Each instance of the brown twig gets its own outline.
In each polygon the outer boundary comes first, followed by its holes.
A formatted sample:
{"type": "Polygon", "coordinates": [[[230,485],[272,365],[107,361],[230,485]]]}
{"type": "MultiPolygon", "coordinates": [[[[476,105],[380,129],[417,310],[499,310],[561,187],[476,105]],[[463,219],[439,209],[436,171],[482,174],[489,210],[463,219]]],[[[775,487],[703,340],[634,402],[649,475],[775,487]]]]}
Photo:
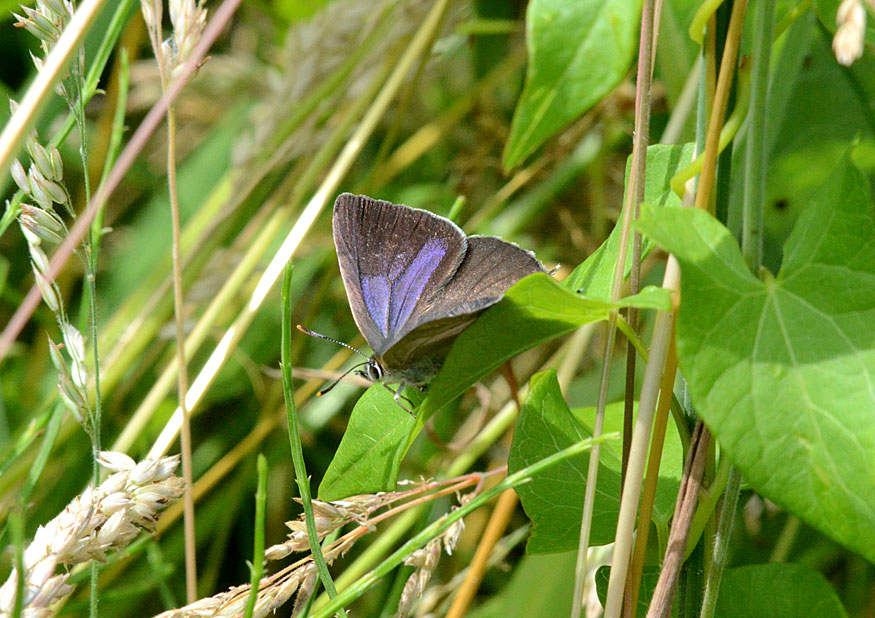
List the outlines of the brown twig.
{"type": "Polygon", "coordinates": [[[670,616],[678,578],[683,561],[692,517],[698,500],[704,468],[710,442],[710,432],[700,420],[694,430],[682,478],[665,556],[660,574],[647,614],[647,618],[661,618],[670,616]]]}
{"type": "Polygon", "coordinates": [[[660,389],[660,398],[654,423],[653,434],[639,517],[639,521],[644,523],[639,525],[629,571],[627,578],[623,612],[626,617],[633,618],[636,614],[637,603],[649,534],[649,528],[658,481],[661,460],[677,367],[677,358],[674,337],[672,337],[672,343],[667,360],[660,389]]]}

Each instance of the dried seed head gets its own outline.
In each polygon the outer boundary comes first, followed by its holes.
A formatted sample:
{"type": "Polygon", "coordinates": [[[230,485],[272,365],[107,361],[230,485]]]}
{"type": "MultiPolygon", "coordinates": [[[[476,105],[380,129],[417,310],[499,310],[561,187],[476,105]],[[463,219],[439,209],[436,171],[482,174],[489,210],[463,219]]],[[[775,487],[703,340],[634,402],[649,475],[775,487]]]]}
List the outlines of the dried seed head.
{"type": "Polygon", "coordinates": [[[33,265],[41,274],[46,275],[49,269],[49,261],[46,255],[38,245],[28,243],[28,247],[33,265]]]}
{"type": "Polygon", "coordinates": [[[406,581],[399,600],[398,608],[394,618],[405,618],[410,615],[414,602],[420,597],[422,592],[418,587],[418,578],[415,573],[410,575],[406,581]]]}
{"type": "Polygon", "coordinates": [[[292,617],[295,618],[303,610],[312,594],[316,584],[317,578],[317,571],[315,566],[311,563],[303,569],[302,583],[300,585],[298,595],[296,599],[292,613],[292,617]]]}
{"type": "Polygon", "coordinates": [[[131,457],[121,452],[105,451],[100,451],[98,458],[98,463],[103,467],[111,472],[130,471],[135,467],[136,463],[131,457]]]}
{"type": "Polygon", "coordinates": [[[444,548],[448,556],[451,556],[465,527],[464,520],[460,518],[457,521],[453,522],[443,536],[444,548]]]}
{"type": "MultiPolygon", "coordinates": [[[[119,472],[96,488],[90,487],[75,499],[55,518],[43,526],[38,527],[33,540],[24,551],[24,577],[23,616],[40,615],[41,608],[48,608],[72,591],[66,583],[67,574],[55,575],[55,570],[62,565],[66,567],[89,560],[105,560],[108,552],[123,548],[137,535],[142,527],[128,515],[133,507],[140,506],[135,495],[142,487],[130,481],[127,472],[119,472]],[[124,477],[120,484],[118,476],[124,477]]],[[[0,590],[0,615],[6,615],[14,605],[18,575],[14,570],[0,590]]],[[[165,503],[180,496],[182,492],[182,480],[173,476],[165,481],[168,490],[163,493],[165,503]]],[[[101,459],[124,462],[124,456],[114,453],[104,453],[101,459]]],[[[157,512],[151,511],[151,521],[157,520],[157,512]]],[[[149,490],[155,494],[158,490],[153,487],[149,490]]]]}
{"type": "Polygon", "coordinates": [[[59,303],[58,298],[52,285],[46,277],[37,270],[36,266],[32,264],[32,267],[37,285],[40,290],[42,297],[44,301],[51,311],[57,313],[59,308],[59,303]]]}
{"type": "Polygon", "coordinates": [[[23,166],[19,160],[15,159],[12,164],[11,169],[11,174],[16,184],[23,193],[29,194],[30,188],[26,172],[23,166]]]}
{"type": "Polygon", "coordinates": [[[866,21],[866,12],[861,0],[844,0],[837,9],[836,18],[837,29],[833,41],[833,50],[839,63],[845,66],[849,66],[862,56],[866,21]]]}
{"type": "Polygon", "coordinates": [[[163,16],[163,3],[159,0],[141,0],[140,6],[144,19],[144,21],[149,29],[158,32],[160,37],[161,23],[163,16]]]}
{"type": "MultiPolygon", "coordinates": [[[[21,213],[18,218],[19,223],[23,230],[26,230],[38,239],[57,244],[64,240],[59,234],[44,226],[31,214],[21,213]]],[[[26,235],[30,242],[30,237],[26,235]]]]}
{"type": "Polygon", "coordinates": [[[174,77],[188,59],[201,36],[206,22],[206,11],[203,7],[203,3],[192,0],[169,0],[170,17],[173,28],[173,42],[172,46],[175,52],[165,56],[171,60],[171,73],[174,77]]]}

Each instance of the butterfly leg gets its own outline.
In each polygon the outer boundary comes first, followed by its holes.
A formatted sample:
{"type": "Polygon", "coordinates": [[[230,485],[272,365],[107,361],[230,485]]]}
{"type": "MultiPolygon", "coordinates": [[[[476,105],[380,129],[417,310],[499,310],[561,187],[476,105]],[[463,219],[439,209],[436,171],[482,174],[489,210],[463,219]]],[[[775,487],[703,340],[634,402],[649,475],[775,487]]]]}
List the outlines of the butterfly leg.
{"type": "Polygon", "coordinates": [[[383,385],[389,392],[393,393],[393,399],[397,405],[410,414],[410,415],[415,416],[413,409],[413,402],[402,394],[403,385],[399,385],[398,389],[393,389],[384,383],[383,385]],[[401,400],[404,400],[409,405],[404,405],[401,400]]]}

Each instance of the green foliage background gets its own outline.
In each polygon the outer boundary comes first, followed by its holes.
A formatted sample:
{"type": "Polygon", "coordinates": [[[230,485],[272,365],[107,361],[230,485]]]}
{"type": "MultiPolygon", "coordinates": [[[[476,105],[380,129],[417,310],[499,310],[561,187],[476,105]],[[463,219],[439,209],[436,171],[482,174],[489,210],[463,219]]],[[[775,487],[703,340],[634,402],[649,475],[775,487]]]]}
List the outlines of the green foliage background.
{"type": "MultiPolygon", "coordinates": [[[[664,145],[652,146],[641,230],[648,238],[645,284],[660,284],[664,261],[655,244],[678,255],[684,270],[683,310],[678,327],[679,354],[695,405],[746,478],[733,552],[717,615],[746,615],[745,594],[777,599],[772,616],[814,607],[825,616],[875,614],[875,476],[875,414],[872,400],[873,338],[872,174],[875,169],[875,73],[870,20],[865,55],[852,67],[839,67],[830,47],[836,2],[801,3],[778,1],[768,108],[764,264],[770,272],[759,281],[748,274],[737,250],[745,131],[733,143],[728,228],[700,213],[680,212],[666,182],[691,156],[696,114],[690,113],[664,145]],[[753,348],[745,328],[768,319],[786,318],[795,333],[753,348]],[[806,411],[811,399],[841,402],[847,411],[836,418],[806,411]],[[741,307],[728,323],[694,307],[732,302],[741,307]],[[801,352],[804,358],[788,376],[780,355],[801,352]],[[813,488],[799,480],[799,461],[812,463],[813,488]],[[782,380],[782,391],[755,382],[770,371],[782,380]],[[782,313],[777,301],[791,296],[798,305],[782,313]],[[811,434],[829,420],[835,433],[811,434]],[[785,565],[764,564],[779,551],[785,565]],[[819,372],[827,356],[833,373],[819,372]],[[701,333],[718,333],[703,346],[701,333]]],[[[449,443],[478,403],[469,386],[482,378],[493,413],[508,396],[507,384],[493,369],[521,351],[511,367],[520,385],[545,366],[569,332],[607,316],[610,278],[633,122],[634,70],[641,2],[473,2],[454,3],[427,58],[416,67],[340,187],[448,215],[457,196],[466,198],[456,221],[469,233],[500,234],[560,268],[554,281],[536,276],[523,282],[461,338],[426,399],[418,422],[396,409],[384,389],[344,383],[320,399],[312,395],[324,378],[296,379],[308,470],[324,499],[383,489],[396,480],[439,477],[456,459],[423,433],[411,441],[409,431],[430,417],[429,432],[449,443]]],[[[278,248],[430,6],[423,2],[279,1],[245,3],[177,104],[188,326],[193,328],[252,247],[256,267],[221,304],[189,366],[193,377],[248,300],[260,272],[278,248]]],[[[195,478],[214,479],[197,502],[199,591],[203,597],[249,580],[256,454],[265,453],[269,463],[266,534],[269,545],[285,538],[285,522],[299,515],[278,373],[280,317],[277,285],[197,407],[193,425],[195,478]]],[[[167,193],[163,164],[165,137],[159,130],[107,207],[97,286],[105,387],[104,445],[129,436],[124,449],[137,459],[145,455],[177,405],[171,388],[140,427],[130,421],[173,357],[167,193]]],[[[572,571],[576,511],[563,514],[564,528],[550,518],[582,491],[587,457],[580,455],[524,487],[511,529],[532,525],[527,554],[524,534],[508,535],[504,569],[487,570],[473,616],[568,615],[550,602],[564,588],[532,585],[572,571]]],[[[5,525],[57,406],[56,378],[44,340],[57,326],[43,305],[0,367],[0,520],[5,525]]],[[[509,455],[512,471],[589,435],[603,346],[597,331],[567,386],[545,372],[533,379],[509,455]]],[[[151,615],[184,603],[181,519],[176,512],[161,537],[144,539],[101,569],[101,613],[106,616],[151,615]]],[[[294,257],[292,321],[361,347],[337,270],[326,207],[294,257]]],[[[699,50],[686,33],[698,4],[692,0],[666,1],[656,62],[652,141],[655,145],[676,114],[699,50]]],[[[25,513],[27,539],[86,485],[92,468],[87,439],[68,413],[25,513]]],[[[136,5],[121,40],[133,57],[126,123],[133,129],[161,92],[136,5]]],[[[34,38],[12,25],[10,2],[0,2],[0,89],[17,99],[35,73],[25,50],[37,50],[34,38]]],[[[25,242],[13,224],[0,231],[0,325],[6,324],[32,283],[25,242]]],[[[661,475],[650,565],[663,547],[680,469],[681,442],[672,438],[661,475]]],[[[444,556],[435,579],[443,584],[470,562],[486,518],[476,514],[453,557],[444,556]]],[[[115,101],[99,95],[87,107],[95,179],[115,101]]],[[[338,350],[295,332],[291,355],[296,368],[322,368],[338,350]]],[[[394,602],[409,567],[359,600],[355,615],[377,616],[394,602]]],[[[85,332],[80,268],[71,261],[59,281],[79,329],[85,332]]],[[[81,170],[75,136],[62,145],[68,187],[82,206],[81,170]]],[[[508,461],[508,444],[497,442],[470,453],[470,470],[484,470],[508,461]]],[[[595,543],[610,542],[618,500],[614,493],[601,502],[595,543]]],[[[47,141],[65,114],[57,97],[42,112],[36,130],[47,141]]],[[[85,615],[87,584],[60,610],[63,615],[85,615]]],[[[618,452],[608,450],[602,478],[616,491],[618,452]]],[[[666,297],[652,290],[633,302],[646,309],[666,308],[666,297]]],[[[340,574],[374,541],[367,538],[333,568],[340,574]]],[[[611,401],[622,399],[622,354],[611,379],[611,401]]],[[[88,37],[86,59],[93,54],[111,8],[88,37]]],[[[100,85],[111,93],[118,67],[111,65],[100,85]]],[[[652,313],[643,312],[643,339],[649,337],[652,313]]],[[[4,175],[0,189],[9,198],[15,187],[4,175]]],[[[0,575],[5,580],[12,553],[5,552],[0,575]]],[[[431,517],[450,509],[446,499],[435,505],[431,517]]],[[[9,528],[2,527],[2,547],[10,544],[9,528]]],[[[612,405],[609,427],[620,425],[612,405]]]]}

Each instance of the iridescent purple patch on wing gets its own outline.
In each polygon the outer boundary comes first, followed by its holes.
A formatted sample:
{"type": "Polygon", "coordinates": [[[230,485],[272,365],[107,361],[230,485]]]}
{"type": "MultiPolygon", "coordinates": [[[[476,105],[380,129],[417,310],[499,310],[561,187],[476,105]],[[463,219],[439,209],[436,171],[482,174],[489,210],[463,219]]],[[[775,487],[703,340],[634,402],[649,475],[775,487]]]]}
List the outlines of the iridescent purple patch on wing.
{"type": "Polygon", "coordinates": [[[397,280],[392,282],[389,316],[389,332],[398,332],[410,316],[420,298],[422,292],[447,250],[445,241],[441,239],[428,239],[414,259],[397,280]]]}
{"type": "Polygon", "coordinates": [[[433,273],[446,253],[446,243],[441,239],[429,239],[410,263],[405,266],[403,257],[399,256],[390,268],[389,276],[383,275],[366,275],[361,277],[361,286],[363,298],[369,315],[385,338],[400,330],[411,315],[422,293],[433,273]]]}
{"type": "Polygon", "coordinates": [[[388,331],[388,313],[389,309],[391,288],[390,283],[387,277],[383,275],[378,275],[374,276],[361,276],[361,283],[362,294],[368,313],[383,335],[387,337],[388,331]]]}

